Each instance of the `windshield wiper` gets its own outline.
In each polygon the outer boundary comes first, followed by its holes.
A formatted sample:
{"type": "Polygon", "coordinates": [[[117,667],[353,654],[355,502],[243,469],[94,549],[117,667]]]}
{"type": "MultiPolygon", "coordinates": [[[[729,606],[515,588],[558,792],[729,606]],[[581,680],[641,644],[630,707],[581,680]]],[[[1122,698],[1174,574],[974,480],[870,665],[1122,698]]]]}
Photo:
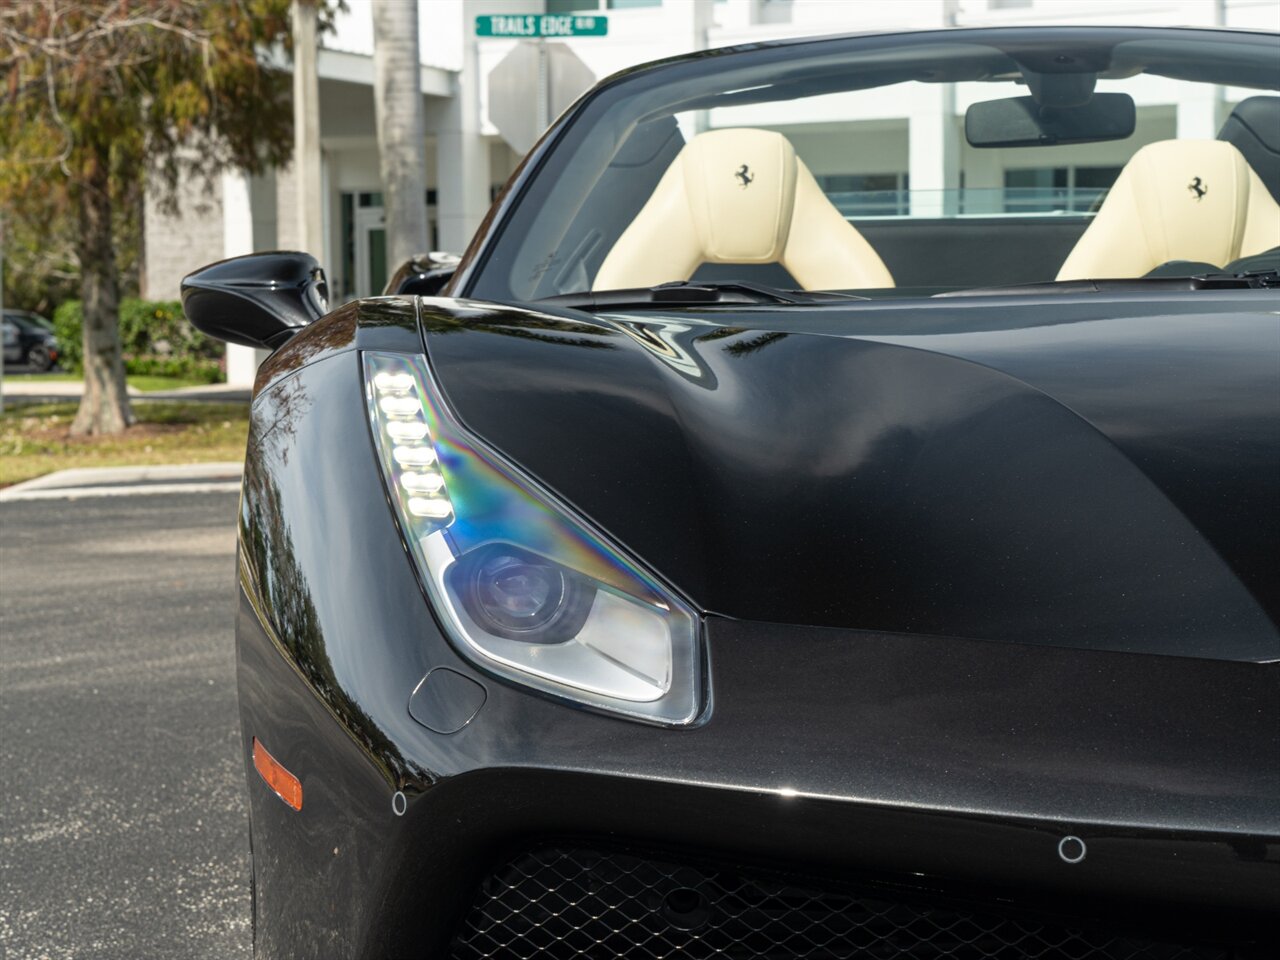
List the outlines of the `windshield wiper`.
{"type": "Polygon", "coordinates": [[[1280,269],[1259,269],[1233,273],[1216,273],[1196,275],[1190,278],[1193,289],[1251,288],[1256,289],[1267,289],[1280,288],[1280,269]]]}
{"type": "Polygon", "coordinates": [[[741,281],[673,281],[651,287],[577,292],[546,297],[535,302],[542,304],[590,310],[662,306],[694,306],[706,304],[778,304],[793,305],[861,300],[866,298],[831,292],[784,290],[764,285],[741,281]]]}
{"type": "Polygon", "coordinates": [[[1113,294],[1178,291],[1241,289],[1280,289],[1280,270],[1266,269],[1239,273],[1203,273],[1187,276],[1155,276],[1128,278],[1079,279],[967,288],[934,294],[934,298],[951,298],[1001,296],[1050,296],[1089,293],[1109,293],[1113,294]]]}

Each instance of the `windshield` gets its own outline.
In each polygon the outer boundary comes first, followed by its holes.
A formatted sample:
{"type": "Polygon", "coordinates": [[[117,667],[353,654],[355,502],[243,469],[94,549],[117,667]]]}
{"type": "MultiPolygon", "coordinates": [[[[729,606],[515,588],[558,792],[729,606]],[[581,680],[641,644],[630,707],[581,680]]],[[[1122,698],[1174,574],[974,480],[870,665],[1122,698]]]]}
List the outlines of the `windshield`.
{"type": "Polygon", "coordinates": [[[41,333],[52,332],[51,324],[42,318],[32,315],[8,314],[5,319],[14,324],[22,331],[28,333],[41,333]]]}
{"type": "Polygon", "coordinates": [[[526,300],[688,281],[725,281],[786,290],[843,291],[873,297],[925,295],[960,289],[1091,278],[1196,275],[1280,246],[1280,99],[1262,92],[1280,88],[1280,45],[1276,36],[1206,31],[1063,29],[973,31],[830,40],[727,53],[646,69],[607,85],[587,102],[524,188],[471,284],[471,294],[491,299],[526,300]]]}

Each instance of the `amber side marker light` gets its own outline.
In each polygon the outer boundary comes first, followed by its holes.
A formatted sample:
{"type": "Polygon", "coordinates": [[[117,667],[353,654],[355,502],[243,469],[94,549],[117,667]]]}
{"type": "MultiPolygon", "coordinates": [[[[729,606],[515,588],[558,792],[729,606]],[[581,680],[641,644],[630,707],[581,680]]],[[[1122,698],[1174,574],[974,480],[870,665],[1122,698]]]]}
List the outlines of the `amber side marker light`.
{"type": "Polygon", "coordinates": [[[254,736],[253,741],[253,759],[255,768],[267,785],[288,805],[296,811],[301,811],[303,798],[300,781],[276,760],[254,736]]]}

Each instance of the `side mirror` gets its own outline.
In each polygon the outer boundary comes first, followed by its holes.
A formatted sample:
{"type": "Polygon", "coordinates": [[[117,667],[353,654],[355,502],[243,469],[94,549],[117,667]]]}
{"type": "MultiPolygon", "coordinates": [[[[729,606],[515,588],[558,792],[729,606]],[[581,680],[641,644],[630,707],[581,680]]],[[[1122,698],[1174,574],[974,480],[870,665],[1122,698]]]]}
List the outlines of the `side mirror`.
{"type": "Polygon", "coordinates": [[[328,289],[324,273],[314,256],[299,252],[273,252],[247,255],[211,264],[185,277],[180,288],[184,314],[195,327],[210,336],[231,343],[274,350],[305,326],[321,318],[328,310],[328,289]]]}
{"type": "Polygon", "coordinates": [[[451,279],[460,261],[459,256],[451,253],[434,251],[416,256],[402,263],[389,279],[383,291],[383,295],[403,295],[436,296],[451,279]]]}

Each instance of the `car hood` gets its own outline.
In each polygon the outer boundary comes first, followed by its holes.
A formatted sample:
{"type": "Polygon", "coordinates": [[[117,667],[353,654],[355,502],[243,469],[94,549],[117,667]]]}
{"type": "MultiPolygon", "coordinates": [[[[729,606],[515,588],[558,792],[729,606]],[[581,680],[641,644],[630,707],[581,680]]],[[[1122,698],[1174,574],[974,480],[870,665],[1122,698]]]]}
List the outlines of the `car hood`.
{"type": "Polygon", "coordinates": [[[1274,567],[1280,469],[1280,401],[1277,397],[1277,317],[1267,296],[1197,297],[974,298],[791,308],[746,308],[599,316],[444,300],[422,301],[426,345],[442,387],[464,423],[570,502],[706,611],[741,619],[1236,659],[1280,659],[1274,567]]]}

